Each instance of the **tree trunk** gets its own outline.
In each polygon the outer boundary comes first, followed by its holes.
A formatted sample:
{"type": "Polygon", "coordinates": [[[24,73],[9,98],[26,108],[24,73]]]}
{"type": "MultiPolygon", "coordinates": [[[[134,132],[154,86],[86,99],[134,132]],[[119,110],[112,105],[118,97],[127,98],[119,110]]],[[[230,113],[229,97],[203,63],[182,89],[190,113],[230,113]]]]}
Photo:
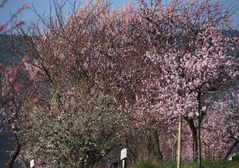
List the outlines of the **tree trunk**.
{"type": "Polygon", "coordinates": [[[197,168],[201,168],[201,124],[203,117],[202,110],[201,112],[202,107],[201,100],[201,91],[199,91],[197,96],[198,106],[198,118],[197,133],[197,154],[198,152],[197,159],[197,168]]]}
{"type": "Polygon", "coordinates": [[[148,152],[149,156],[153,156],[154,157],[158,160],[161,161],[163,158],[162,151],[161,153],[159,142],[158,132],[155,130],[154,129],[150,135],[148,145],[148,152]]]}
{"type": "Polygon", "coordinates": [[[183,118],[186,120],[189,125],[190,129],[192,133],[192,141],[193,157],[193,161],[197,161],[198,146],[197,143],[197,130],[195,125],[193,121],[193,119],[189,118],[185,118],[187,117],[183,118]]]}
{"type": "Polygon", "coordinates": [[[179,114],[179,118],[178,131],[178,143],[177,158],[177,168],[181,168],[181,150],[182,136],[182,114],[179,114]]]}
{"type": "Polygon", "coordinates": [[[200,168],[201,168],[201,135],[200,126],[198,126],[197,129],[197,167],[200,168]]]}
{"type": "Polygon", "coordinates": [[[202,93],[199,89],[197,97],[198,105],[198,113],[197,122],[198,120],[197,127],[195,124],[192,118],[185,117],[184,119],[186,120],[190,127],[191,133],[192,131],[193,141],[193,160],[196,161],[197,159],[197,168],[201,168],[201,159],[202,161],[201,154],[201,124],[203,119],[205,115],[205,112],[202,112],[202,104],[201,99],[202,93]]]}
{"type": "Polygon", "coordinates": [[[197,159],[198,148],[197,133],[197,129],[196,128],[193,130],[192,131],[193,145],[192,143],[193,147],[193,161],[196,161],[197,159]]]}

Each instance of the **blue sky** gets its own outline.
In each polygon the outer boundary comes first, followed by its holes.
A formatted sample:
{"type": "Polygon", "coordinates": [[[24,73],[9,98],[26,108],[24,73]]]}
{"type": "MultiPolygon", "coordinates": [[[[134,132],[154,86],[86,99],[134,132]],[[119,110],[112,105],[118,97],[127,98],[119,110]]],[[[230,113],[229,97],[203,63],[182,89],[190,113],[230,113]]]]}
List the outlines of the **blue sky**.
{"type": "MultiPolygon", "coordinates": [[[[47,15],[49,12],[49,1],[53,1],[51,0],[8,0],[8,2],[3,6],[5,7],[0,8],[0,24],[1,24],[5,23],[10,16],[10,13],[13,13],[26,2],[30,4],[30,6],[34,5],[37,10],[42,14],[44,13],[47,15]]],[[[239,0],[221,0],[224,7],[231,9],[230,12],[232,12],[233,19],[233,23],[238,29],[239,27],[239,0]]],[[[29,10],[23,12],[21,16],[23,18],[27,21],[35,20],[37,18],[36,17],[31,10],[27,9],[29,10]]],[[[125,5],[128,3],[128,0],[112,0],[112,7],[116,8],[120,6],[125,5]]],[[[2,0],[0,0],[1,3],[2,0]]],[[[135,1],[133,0],[132,0],[130,1],[135,1]]]]}
{"type": "MultiPolygon", "coordinates": [[[[53,0],[8,0],[7,3],[5,3],[4,7],[0,8],[0,23],[3,23],[7,21],[11,15],[11,13],[13,14],[14,12],[18,10],[19,6],[20,8],[26,1],[30,6],[30,7],[34,6],[37,10],[39,13],[44,14],[42,13],[48,14],[49,12],[50,3],[48,2],[52,1],[53,3],[53,0]]],[[[36,17],[30,9],[28,9],[21,14],[21,17],[28,21],[36,19],[36,17]]],[[[125,5],[128,3],[128,0],[111,0],[112,2],[112,7],[116,7],[116,8],[120,6],[125,5]]],[[[2,1],[4,0],[0,0],[0,2],[2,1]]],[[[79,2],[81,1],[79,0],[78,0],[79,2]]]]}

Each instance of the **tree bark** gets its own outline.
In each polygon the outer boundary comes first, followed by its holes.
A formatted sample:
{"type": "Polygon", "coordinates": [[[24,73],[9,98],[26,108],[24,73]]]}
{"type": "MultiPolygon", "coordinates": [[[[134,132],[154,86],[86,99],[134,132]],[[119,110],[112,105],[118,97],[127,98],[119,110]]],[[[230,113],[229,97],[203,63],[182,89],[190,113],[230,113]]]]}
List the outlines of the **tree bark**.
{"type": "Polygon", "coordinates": [[[184,118],[189,125],[190,129],[192,133],[192,141],[193,157],[193,161],[196,161],[197,159],[198,148],[197,141],[197,130],[195,125],[193,121],[194,120],[190,118],[186,118],[186,117],[184,118]]]}
{"type": "Polygon", "coordinates": [[[197,129],[197,167],[200,168],[201,168],[201,133],[200,126],[198,126],[197,129]]]}
{"type": "Polygon", "coordinates": [[[195,130],[191,133],[193,133],[193,138],[192,136],[193,140],[193,161],[196,161],[197,160],[198,146],[197,136],[197,132],[196,127],[195,130]]]}
{"type": "Polygon", "coordinates": [[[201,124],[203,117],[202,111],[201,108],[202,110],[201,97],[201,91],[199,91],[197,96],[198,106],[198,118],[197,133],[197,153],[198,151],[197,155],[198,153],[197,158],[197,168],[201,168],[202,164],[201,166],[201,124]]]}
{"type": "Polygon", "coordinates": [[[153,156],[154,157],[158,160],[161,161],[163,158],[162,151],[161,153],[159,142],[158,132],[155,130],[154,129],[150,135],[148,143],[148,152],[149,156],[153,156]]]}
{"type": "Polygon", "coordinates": [[[202,103],[201,101],[202,93],[199,89],[197,97],[198,107],[198,113],[197,122],[198,120],[197,126],[194,122],[192,118],[190,118],[184,117],[184,118],[187,122],[189,125],[190,129],[192,133],[193,141],[193,160],[196,161],[197,161],[197,168],[201,168],[202,167],[201,162],[202,159],[201,154],[201,124],[204,117],[206,113],[202,111],[202,103]]]}
{"type": "Polygon", "coordinates": [[[177,158],[177,168],[181,168],[181,151],[182,137],[182,114],[179,114],[179,118],[178,129],[178,143],[177,158]]]}

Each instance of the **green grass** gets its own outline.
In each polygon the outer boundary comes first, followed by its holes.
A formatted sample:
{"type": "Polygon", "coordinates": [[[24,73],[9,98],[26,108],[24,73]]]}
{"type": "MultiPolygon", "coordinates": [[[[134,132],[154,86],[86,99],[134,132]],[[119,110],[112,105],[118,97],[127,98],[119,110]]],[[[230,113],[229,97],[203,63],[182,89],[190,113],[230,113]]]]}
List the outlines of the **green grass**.
{"type": "Polygon", "coordinates": [[[149,161],[141,161],[137,163],[131,168],[157,168],[159,167],[155,165],[149,161]]]}
{"type": "MultiPolygon", "coordinates": [[[[239,168],[239,156],[232,161],[203,161],[202,164],[203,168],[239,168]]],[[[141,161],[134,165],[132,168],[176,168],[176,163],[174,162],[166,162],[159,165],[155,165],[149,161],[141,161]]],[[[181,168],[196,168],[196,163],[183,163],[181,168]]]]}

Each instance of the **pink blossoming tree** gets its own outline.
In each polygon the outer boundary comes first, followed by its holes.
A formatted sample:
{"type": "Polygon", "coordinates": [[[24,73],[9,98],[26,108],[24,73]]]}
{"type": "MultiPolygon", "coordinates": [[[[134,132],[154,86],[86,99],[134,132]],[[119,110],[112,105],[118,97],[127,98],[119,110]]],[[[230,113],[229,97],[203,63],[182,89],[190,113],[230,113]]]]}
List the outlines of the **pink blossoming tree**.
{"type": "MultiPolygon", "coordinates": [[[[238,61],[234,54],[238,44],[237,39],[225,36],[222,31],[229,28],[228,13],[220,9],[220,4],[209,1],[175,1],[165,4],[158,0],[154,0],[151,4],[146,1],[141,1],[134,7],[130,5],[119,10],[110,10],[108,1],[90,1],[77,8],[65,19],[61,13],[61,5],[57,6],[57,18],[47,21],[43,18],[40,18],[46,28],[42,31],[36,23],[32,25],[26,30],[22,31],[30,58],[24,57],[23,61],[29,73],[29,80],[33,83],[31,87],[35,94],[33,100],[34,108],[29,108],[30,125],[37,131],[29,131],[29,137],[39,137],[36,148],[33,144],[33,138],[28,139],[29,150],[25,149],[24,153],[29,153],[37,157],[43,154],[43,160],[48,158],[47,163],[54,165],[65,165],[71,162],[73,166],[93,166],[97,161],[92,159],[97,153],[93,150],[105,151],[96,156],[102,157],[106,154],[105,150],[115,145],[107,142],[105,149],[98,149],[95,140],[112,129],[102,130],[101,135],[96,133],[102,125],[95,117],[107,117],[103,114],[109,114],[114,118],[108,118],[109,124],[114,122],[110,119],[119,119],[116,125],[127,124],[127,128],[117,127],[116,131],[121,136],[112,136],[113,140],[125,135],[121,145],[128,145],[130,153],[136,153],[142,148],[146,149],[149,156],[158,159],[163,159],[162,143],[159,137],[165,133],[169,143],[175,151],[175,141],[177,118],[181,114],[187,127],[183,132],[183,142],[189,141],[190,146],[182,145],[194,160],[198,159],[198,167],[201,167],[201,151],[204,157],[212,149],[217,155],[225,143],[221,138],[217,139],[221,145],[215,147],[212,138],[221,137],[224,131],[219,132],[211,131],[218,128],[222,129],[224,123],[230,115],[229,100],[224,102],[223,108],[215,99],[209,99],[211,93],[234,80],[238,75],[238,61]],[[62,138],[67,140],[71,145],[74,141],[77,147],[81,146],[82,154],[80,158],[76,157],[80,154],[71,149],[67,143],[60,143],[62,138]],[[87,139],[74,140],[75,130],[78,137],[84,137],[87,139]],[[87,125],[91,128],[85,133],[82,125],[87,125]],[[133,136],[141,139],[136,143],[132,143],[133,136]],[[83,96],[87,97],[88,103],[82,100],[83,96]],[[43,133],[36,125],[44,127],[43,133]],[[95,135],[91,140],[89,132],[95,135]],[[221,111],[215,111],[216,107],[220,107],[221,111]],[[111,112],[113,108],[117,109],[115,113],[111,112]],[[136,135],[141,131],[144,135],[136,135]],[[119,130],[124,128],[124,134],[119,130]],[[46,137],[48,131],[51,137],[46,137]],[[215,125],[219,120],[221,124],[215,125]],[[87,117],[82,119],[81,115],[87,117]],[[64,126],[64,130],[59,126],[64,126]],[[55,127],[50,131],[50,127],[55,127]],[[98,102],[98,106],[94,102],[98,102]]],[[[237,121],[236,117],[227,128],[235,131],[237,121]]],[[[14,86],[14,91],[20,91],[23,87],[18,84],[14,86]]]]}

